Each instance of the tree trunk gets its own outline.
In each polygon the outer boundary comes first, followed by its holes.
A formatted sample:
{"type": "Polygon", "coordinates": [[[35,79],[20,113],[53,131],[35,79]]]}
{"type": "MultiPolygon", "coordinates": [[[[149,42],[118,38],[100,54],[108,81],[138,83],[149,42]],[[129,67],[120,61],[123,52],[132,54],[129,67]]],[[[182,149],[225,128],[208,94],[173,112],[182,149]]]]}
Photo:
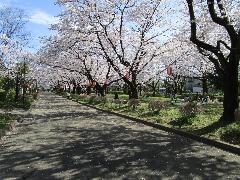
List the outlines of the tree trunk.
{"type": "Polygon", "coordinates": [[[72,93],[75,94],[76,94],[77,85],[75,81],[75,79],[72,84],[73,86],[72,93]]]}
{"type": "Polygon", "coordinates": [[[173,94],[177,94],[178,90],[178,84],[176,78],[174,81],[173,92],[173,94]]]}
{"type": "Polygon", "coordinates": [[[156,95],[156,93],[157,83],[155,83],[154,80],[150,86],[151,87],[153,92],[152,91],[152,96],[155,97],[156,95]]]}
{"type": "Polygon", "coordinates": [[[139,95],[142,96],[142,84],[139,84],[139,95]]]}
{"type": "Polygon", "coordinates": [[[82,89],[80,85],[77,85],[76,90],[77,94],[78,94],[82,93],[82,89]]]}
{"type": "Polygon", "coordinates": [[[183,81],[182,80],[179,84],[179,94],[182,95],[185,82],[183,81]]]}
{"type": "Polygon", "coordinates": [[[156,87],[154,85],[152,88],[153,91],[152,96],[155,97],[156,95],[156,87]]]}
{"type": "Polygon", "coordinates": [[[102,97],[106,96],[105,95],[105,90],[104,86],[98,85],[97,83],[96,87],[97,93],[98,94],[102,97]]]}
{"type": "Polygon", "coordinates": [[[74,83],[72,93],[75,94],[76,94],[76,85],[74,83]]]}
{"type": "Polygon", "coordinates": [[[208,93],[207,80],[205,77],[203,77],[202,82],[203,94],[207,94],[208,93]]]}
{"type": "Polygon", "coordinates": [[[238,108],[238,64],[239,62],[234,59],[230,59],[230,61],[226,68],[227,68],[225,72],[224,79],[224,99],[223,104],[224,110],[223,115],[221,119],[226,122],[232,122],[235,120],[234,117],[234,113],[236,108],[238,108]]]}
{"type": "Polygon", "coordinates": [[[15,92],[16,91],[15,97],[15,101],[17,101],[19,96],[19,76],[17,73],[16,80],[15,92]]]}
{"type": "Polygon", "coordinates": [[[90,95],[91,93],[91,87],[89,85],[86,89],[87,95],[90,95]]]}
{"type": "Polygon", "coordinates": [[[129,94],[129,89],[126,83],[123,85],[123,93],[125,94],[129,94]]]}
{"type": "Polygon", "coordinates": [[[71,85],[72,84],[68,83],[68,92],[71,93],[71,85]]]}
{"type": "Polygon", "coordinates": [[[129,99],[138,99],[138,95],[137,86],[135,85],[130,85],[129,88],[129,99]]]}

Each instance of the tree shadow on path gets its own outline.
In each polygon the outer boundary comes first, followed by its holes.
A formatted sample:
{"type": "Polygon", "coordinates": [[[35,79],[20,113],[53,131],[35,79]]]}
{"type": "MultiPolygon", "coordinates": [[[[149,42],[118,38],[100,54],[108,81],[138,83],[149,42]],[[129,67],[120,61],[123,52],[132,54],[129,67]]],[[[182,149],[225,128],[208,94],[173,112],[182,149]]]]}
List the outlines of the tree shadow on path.
{"type": "Polygon", "coordinates": [[[35,116],[35,120],[27,126],[22,126],[22,131],[11,137],[3,145],[0,149],[1,153],[0,160],[0,179],[10,178],[29,179],[99,179],[161,179],[165,178],[174,179],[223,179],[227,178],[236,179],[240,177],[240,157],[225,152],[191,140],[155,129],[121,118],[90,109],[85,107],[79,106],[75,113],[68,114],[62,109],[64,115],[52,112],[48,114],[47,112],[42,116],[35,116]],[[41,123],[45,120],[49,120],[49,124],[45,126],[41,123]],[[29,131],[24,131],[25,127],[29,131]]]}

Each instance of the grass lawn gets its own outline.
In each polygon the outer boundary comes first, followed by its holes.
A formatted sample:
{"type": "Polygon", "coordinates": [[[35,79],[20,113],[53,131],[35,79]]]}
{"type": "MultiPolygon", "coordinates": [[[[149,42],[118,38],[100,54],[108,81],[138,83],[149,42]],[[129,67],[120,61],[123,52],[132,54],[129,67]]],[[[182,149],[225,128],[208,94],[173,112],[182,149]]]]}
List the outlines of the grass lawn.
{"type": "MultiPolygon", "coordinates": [[[[165,126],[185,131],[190,132],[197,135],[209,138],[220,141],[223,141],[240,146],[240,122],[236,122],[229,124],[223,123],[219,121],[219,117],[220,118],[223,111],[222,104],[220,103],[212,103],[204,104],[200,105],[200,112],[195,115],[197,116],[189,117],[183,117],[180,111],[181,105],[181,100],[178,99],[177,102],[174,102],[158,112],[153,112],[148,109],[148,104],[150,100],[170,101],[170,98],[160,97],[141,97],[141,104],[134,109],[129,107],[128,104],[116,104],[112,102],[114,95],[107,95],[108,102],[100,103],[93,102],[89,103],[88,98],[81,98],[77,95],[72,95],[72,99],[77,99],[78,101],[83,103],[95,105],[100,108],[104,109],[108,109],[120,113],[125,114],[130,116],[152,121],[159,123],[165,126]]],[[[128,96],[126,95],[119,95],[119,99],[127,100],[128,96]]]]}

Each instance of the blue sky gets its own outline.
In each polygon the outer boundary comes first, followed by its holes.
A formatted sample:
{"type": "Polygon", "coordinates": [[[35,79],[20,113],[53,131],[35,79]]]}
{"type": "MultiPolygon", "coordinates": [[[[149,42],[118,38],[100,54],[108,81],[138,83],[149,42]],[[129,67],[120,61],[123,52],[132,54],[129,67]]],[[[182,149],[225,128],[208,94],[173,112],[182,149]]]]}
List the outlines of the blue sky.
{"type": "Polygon", "coordinates": [[[28,16],[29,17],[29,21],[26,26],[26,30],[31,33],[31,37],[32,37],[29,44],[32,48],[31,51],[36,51],[40,46],[39,37],[52,35],[50,34],[54,33],[48,29],[50,25],[51,24],[57,22],[57,18],[54,16],[57,16],[61,11],[60,7],[58,5],[54,5],[55,1],[56,0],[0,0],[0,6],[6,6],[15,7],[23,9],[28,16]]]}

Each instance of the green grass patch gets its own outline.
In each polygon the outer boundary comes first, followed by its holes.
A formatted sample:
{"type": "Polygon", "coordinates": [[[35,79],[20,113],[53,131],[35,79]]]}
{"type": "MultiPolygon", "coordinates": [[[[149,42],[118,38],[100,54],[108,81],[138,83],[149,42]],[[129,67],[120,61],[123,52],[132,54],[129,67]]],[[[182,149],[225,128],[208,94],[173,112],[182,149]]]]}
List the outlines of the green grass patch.
{"type": "Polygon", "coordinates": [[[6,114],[0,114],[0,129],[2,129],[7,125],[11,123],[15,118],[15,116],[6,114]]]}
{"type": "Polygon", "coordinates": [[[235,123],[237,122],[230,124],[224,127],[225,128],[220,128],[218,131],[218,132],[220,135],[220,140],[228,142],[236,145],[240,145],[240,123],[235,123]]]}
{"type": "MultiPolygon", "coordinates": [[[[103,103],[92,103],[86,98],[82,98],[78,96],[74,97],[78,101],[82,103],[96,105],[97,107],[110,110],[127,115],[153,121],[161,124],[165,126],[181,130],[205,137],[220,141],[222,141],[236,145],[240,145],[240,123],[238,122],[233,123],[229,124],[223,123],[219,121],[223,111],[222,103],[218,103],[200,104],[200,111],[196,115],[187,117],[183,117],[180,111],[181,105],[181,100],[179,99],[175,102],[170,103],[167,107],[160,110],[159,112],[157,111],[152,112],[148,107],[148,103],[153,100],[162,101],[166,101],[170,102],[170,98],[160,97],[141,97],[141,104],[134,109],[128,106],[128,104],[117,104],[112,101],[115,95],[109,94],[107,96],[107,101],[103,103]]],[[[123,100],[128,100],[128,95],[119,95],[119,98],[123,100]]]]}

